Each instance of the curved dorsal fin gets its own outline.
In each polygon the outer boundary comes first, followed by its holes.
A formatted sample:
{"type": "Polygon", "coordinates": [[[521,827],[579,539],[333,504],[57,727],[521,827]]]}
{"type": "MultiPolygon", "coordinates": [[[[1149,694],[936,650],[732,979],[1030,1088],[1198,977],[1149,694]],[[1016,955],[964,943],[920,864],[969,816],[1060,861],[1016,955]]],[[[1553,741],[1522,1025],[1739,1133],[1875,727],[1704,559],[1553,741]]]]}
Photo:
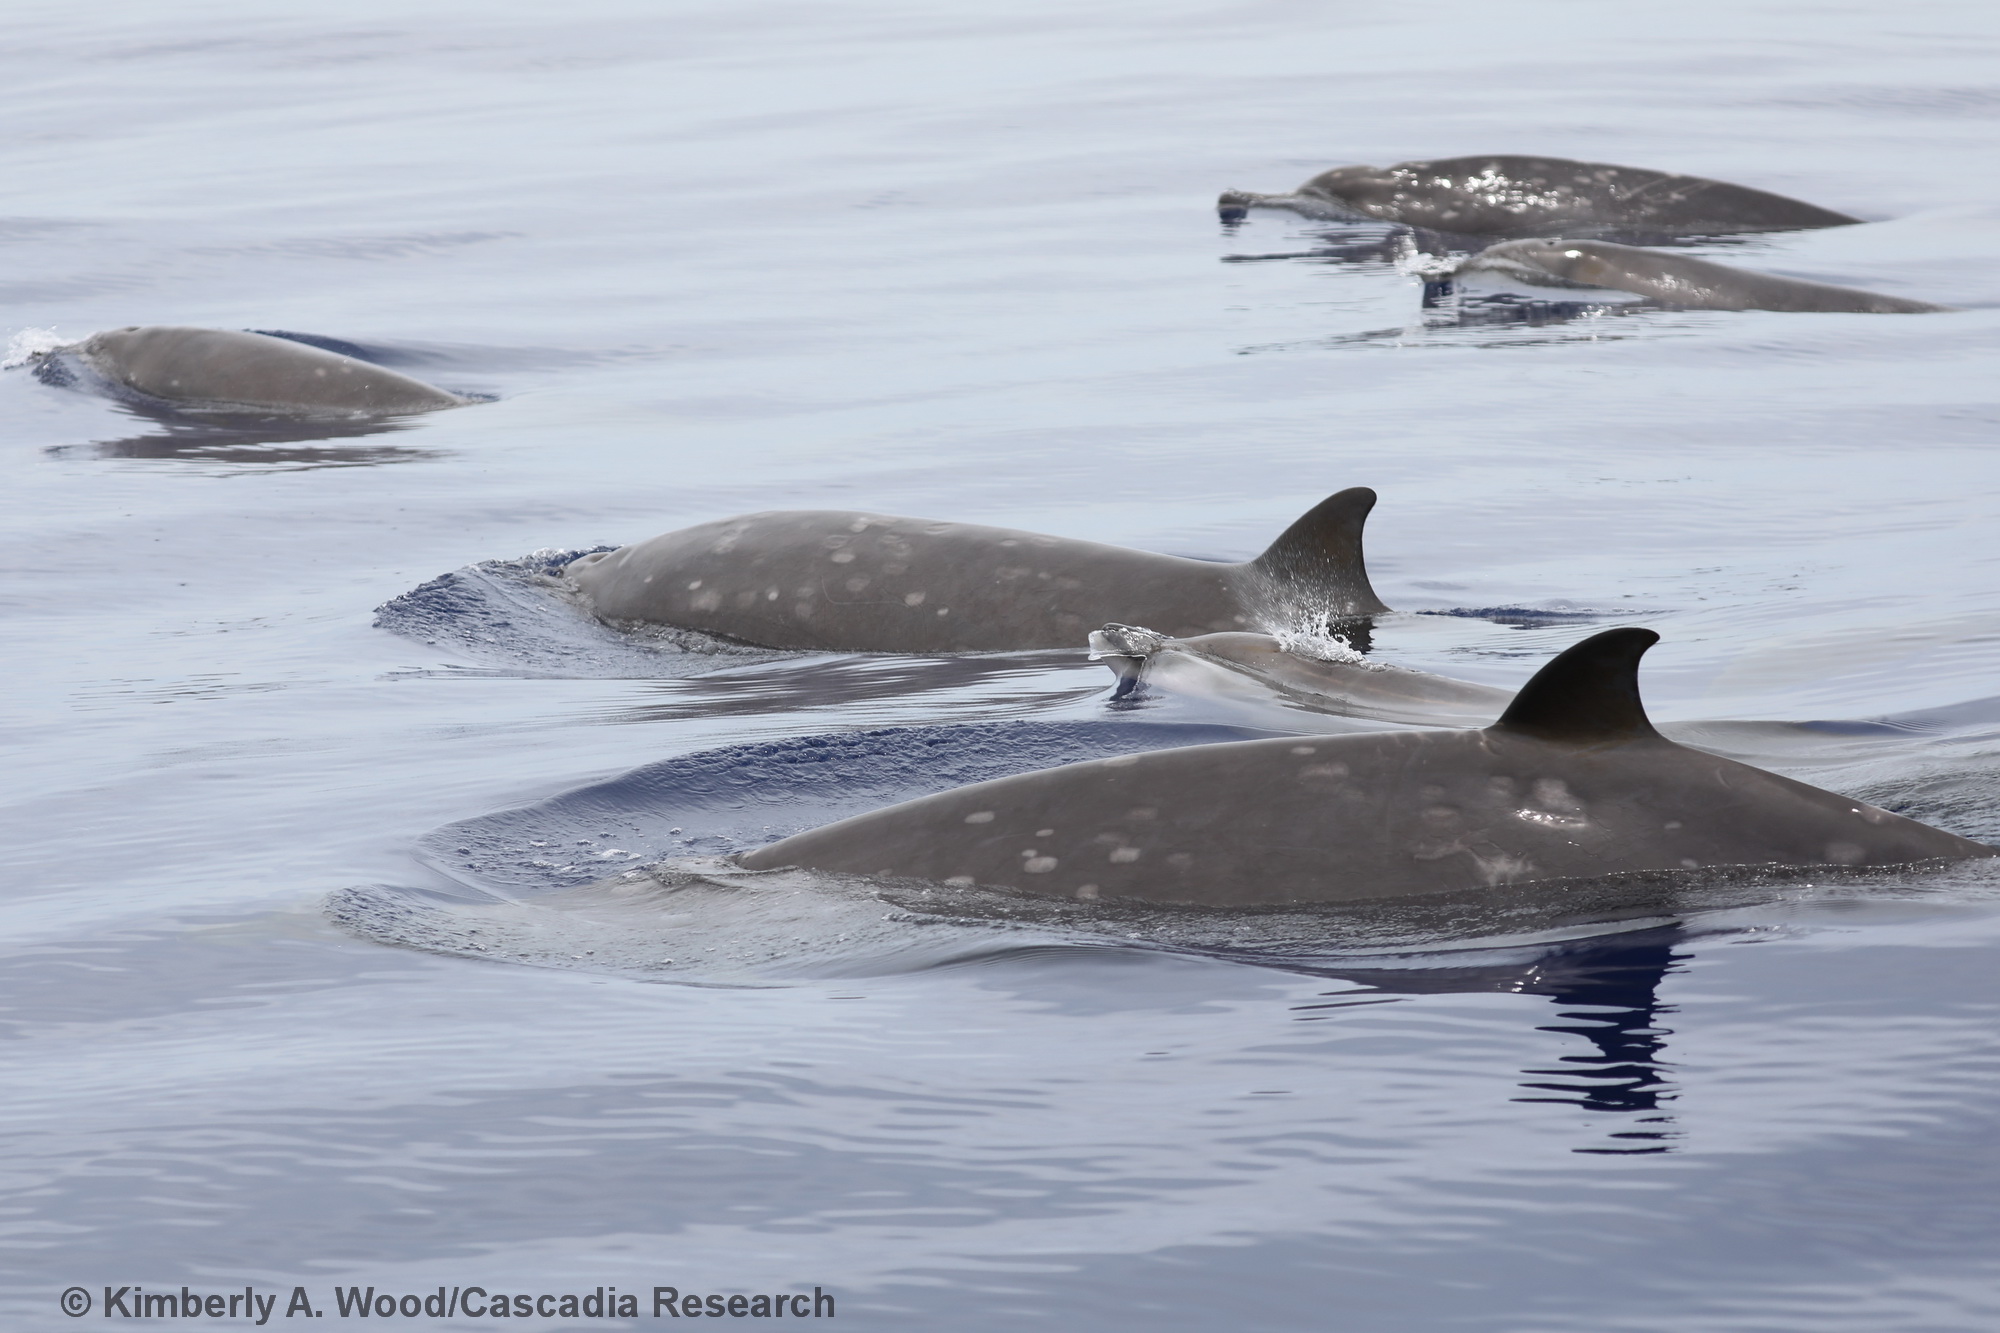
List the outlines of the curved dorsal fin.
{"type": "Polygon", "coordinates": [[[1659,737],[1645,713],[1638,688],[1637,669],[1641,657],[1661,637],[1649,629],[1626,627],[1603,631],[1569,647],[1545,664],[1519,691],[1510,705],[1490,729],[1525,732],[1539,738],[1582,744],[1606,743],[1659,737]]]}
{"type": "Polygon", "coordinates": [[[1371,614],[1389,610],[1375,594],[1369,582],[1364,562],[1362,536],[1366,518],[1376,502],[1376,493],[1368,487],[1352,487],[1328,497],[1289,526],[1252,565],[1280,585],[1304,583],[1344,596],[1347,614],[1371,614]]]}

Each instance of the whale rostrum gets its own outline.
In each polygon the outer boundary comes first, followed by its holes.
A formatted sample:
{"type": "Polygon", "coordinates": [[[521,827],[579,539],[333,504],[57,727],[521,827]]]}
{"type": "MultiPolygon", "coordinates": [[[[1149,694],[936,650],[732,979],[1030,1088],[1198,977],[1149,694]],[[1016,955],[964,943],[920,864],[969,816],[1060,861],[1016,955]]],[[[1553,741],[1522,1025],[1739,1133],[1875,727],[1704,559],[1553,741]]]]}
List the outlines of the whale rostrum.
{"type": "Polygon", "coordinates": [[[1222,907],[1362,901],[1637,872],[1744,867],[1875,866],[2000,855],[1994,848],[1763,770],[1675,744],[1654,730],[1641,703],[1636,668],[1657,634],[1630,627],[1603,631],[1565,650],[1535,674],[1492,725],[1477,730],[1411,731],[1222,743],[1096,760],[972,785],[891,807],[782,839],[738,858],[750,870],[792,867],[868,877],[1001,887],[1044,897],[1222,907]]]}
{"type": "Polygon", "coordinates": [[[1671,233],[1718,233],[1829,227],[1857,223],[1857,218],[1772,193],[1704,178],[1610,164],[1521,155],[1487,155],[1400,163],[1390,167],[1348,166],[1322,172],[1288,195],[1226,190],[1217,202],[1223,220],[1238,220],[1252,207],[1279,208],[1329,220],[1377,220],[1463,235],[1535,236],[1588,227],[1630,228],[1671,233]]]}
{"type": "Polygon", "coordinates": [[[1368,583],[1361,534],[1376,493],[1356,486],[1330,496],[1292,524],[1258,558],[1238,564],[1205,561],[1005,528],[845,511],[774,511],[715,521],[574,561],[565,570],[601,619],[675,625],[765,647],[803,650],[938,653],[1072,648],[1107,620],[1141,620],[1176,635],[1303,624],[1318,626],[1387,610],[1368,583]]]}
{"type": "Polygon", "coordinates": [[[275,413],[380,416],[410,414],[466,405],[470,400],[376,364],[297,341],[261,333],[176,326],[135,326],[97,333],[70,348],[92,371],[119,386],[176,405],[213,410],[246,409],[275,413]]]}
{"type": "Polygon", "coordinates": [[[1471,256],[1457,266],[1456,272],[1494,271],[1538,285],[1606,288],[1631,292],[1663,304],[1692,309],[1870,313],[1935,313],[1949,307],[1852,288],[1742,269],[1679,253],[1594,240],[1533,238],[1503,242],[1471,256]]]}

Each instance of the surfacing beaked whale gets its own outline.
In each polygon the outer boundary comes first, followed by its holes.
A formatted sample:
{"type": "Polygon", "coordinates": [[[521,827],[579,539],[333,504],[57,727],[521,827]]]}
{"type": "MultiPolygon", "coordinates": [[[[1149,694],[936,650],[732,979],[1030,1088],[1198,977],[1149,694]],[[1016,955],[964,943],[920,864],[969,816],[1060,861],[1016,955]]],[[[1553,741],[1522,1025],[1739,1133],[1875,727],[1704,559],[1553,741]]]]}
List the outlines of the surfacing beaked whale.
{"type": "Polygon", "coordinates": [[[1363,901],[1638,872],[1728,867],[1876,866],[2000,855],[2000,850],[1760,769],[1675,744],[1654,731],[1640,700],[1636,667],[1658,634],[1630,627],[1602,631],[1554,657],[1519,691],[1498,721],[1480,730],[1391,732],[1202,745],[1085,762],[962,787],[788,837],[739,857],[747,869],[801,868],[852,875],[1002,887],[1044,897],[1222,907],[1363,901]]]}
{"type": "Polygon", "coordinates": [[[1334,494],[1296,521],[1257,559],[1235,564],[1184,558],[1004,528],[844,511],[773,511],[708,523],[574,561],[565,570],[601,619],[673,625],[769,648],[922,654],[1078,647],[1090,630],[1112,619],[1141,619],[1182,636],[1221,630],[1363,617],[1387,610],[1367,581],[1361,535],[1376,492],[1357,486],[1334,494]]]}
{"type": "Polygon", "coordinates": [[[1494,271],[1538,285],[1604,288],[1631,292],[1661,303],[1691,309],[1869,313],[1930,313],[1948,311],[1948,307],[1851,288],[1742,269],[1674,252],[1592,240],[1536,238],[1503,242],[1471,256],[1457,266],[1456,272],[1494,271]]]}
{"type": "Polygon", "coordinates": [[[1240,220],[1251,207],[1280,208],[1327,220],[1377,220],[1463,235],[1529,236],[1590,228],[1626,228],[1665,233],[1719,233],[1828,227],[1855,224],[1860,219],[1772,193],[1698,177],[1609,164],[1520,155],[1487,155],[1400,163],[1390,167],[1354,166],[1335,168],[1312,178],[1292,193],[1274,195],[1232,190],[1222,193],[1217,206],[1224,221],[1240,220]]]}
{"type": "Polygon", "coordinates": [[[1501,713],[1514,695],[1507,690],[1374,661],[1361,656],[1323,657],[1296,650],[1272,635],[1250,632],[1225,632],[1178,639],[1132,625],[1108,624],[1090,635],[1091,652],[1120,678],[1116,699],[1124,697],[1143,683],[1178,692],[1242,696],[1283,702],[1308,711],[1418,725],[1475,727],[1487,725],[1501,713]]]}
{"type": "Polygon", "coordinates": [[[69,349],[93,372],[126,389],[180,406],[220,411],[247,409],[275,413],[385,416],[424,412],[466,405],[469,400],[384,367],[302,342],[260,333],[176,326],[134,326],[94,334],[69,349]]]}

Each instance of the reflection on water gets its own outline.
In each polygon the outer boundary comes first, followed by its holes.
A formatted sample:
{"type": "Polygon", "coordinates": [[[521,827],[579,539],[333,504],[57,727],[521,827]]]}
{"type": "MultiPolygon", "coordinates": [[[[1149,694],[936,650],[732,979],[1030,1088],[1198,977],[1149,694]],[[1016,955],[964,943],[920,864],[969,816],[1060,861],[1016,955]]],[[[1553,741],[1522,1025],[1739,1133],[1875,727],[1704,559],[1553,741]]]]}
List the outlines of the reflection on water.
{"type": "Polygon", "coordinates": [[[1003,711],[1015,704],[1046,706],[1099,694],[1107,684],[1099,664],[1088,662],[1081,651],[1064,649],[1016,653],[928,657],[858,655],[780,662],[766,666],[720,670],[690,681],[667,681],[645,688],[658,699],[622,704],[598,717],[607,723],[656,722],[688,717],[740,715],[838,706],[941,692],[978,690],[981,712],[1003,711]],[[1048,677],[1056,671],[1081,677],[1085,684],[1051,690],[1048,677]],[[1014,693],[992,688],[1017,679],[1022,687],[1014,693]]]}
{"type": "Polygon", "coordinates": [[[1593,625],[1612,618],[1654,614],[1629,610],[1599,610],[1564,602],[1555,605],[1529,606],[1457,607],[1416,610],[1413,615],[1483,620],[1496,625],[1516,629],[1537,629],[1568,624],[1582,626],[1593,625]]]}
{"type": "MultiPolygon", "coordinates": [[[[1449,254],[1449,249],[1435,241],[1434,234],[1387,224],[1356,224],[1316,229],[1311,238],[1317,242],[1309,250],[1224,255],[1220,262],[1236,264],[1291,260],[1302,260],[1319,263],[1397,265],[1423,253],[1437,255],[1449,254]]],[[[1481,243],[1471,242],[1456,247],[1460,253],[1481,248],[1481,243]]],[[[1224,224],[1224,235],[1236,235],[1240,224],[1224,224]]]]}
{"type": "Polygon", "coordinates": [[[345,445],[332,442],[409,430],[414,423],[400,419],[314,420],[272,415],[205,414],[198,417],[120,403],[119,410],[154,427],[148,432],[107,440],[47,447],[43,453],[55,458],[164,459],[227,465],[236,469],[261,471],[374,466],[446,457],[449,451],[401,445],[345,445]]]}
{"type": "Polygon", "coordinates": [[[1234,350],[1241,356],[1332,350],[1360,345],[1514,348],[1580,341],[1606,342],[1678,332],[1686,313],[1633,300],[1601,302],[1551,301],[1509,293],[1491,293],[1475,297],[1455,296],[1443,303],[1412,310],[1409,323],[1313,338],[1240,346],[1234,350]]]}
{"type": "MultiPolygon", "coordinates": [[[[1375,991],[1402,994],[1489,992],[1549,996],[1557,1005],[1560,1023],[1540,1025],[1539,1030],[1585,1039],[1595,1051],[1559,1057],[1560,1067],[1522,1070],[1532,1081],[1520,1085],[1532,1094],[1512,1100],[1572,1105],[1591,1111],[1636,1115],[1643,1128],[1610,1133],[1620,1146],[1575,1148],[1584,1153],[1660,1153],[1669,1151],[1671,1117],[1660,1114],[1662,1104],[1676,1099],[1662,1058],[1669,1030],[1658,1026],[1664,1008],[1656,995],[1660,984],[1688,955],[1674,951],[1683,936],[1676,925],[1556,946],[1529,959],[1461,966],[1364,969],[1330,968],[1324,973],[1375,991]]],[[[1350,998],[1334,1005],[1295,1006],[1306,1011],[1369,1002],[1350,998]]]]}

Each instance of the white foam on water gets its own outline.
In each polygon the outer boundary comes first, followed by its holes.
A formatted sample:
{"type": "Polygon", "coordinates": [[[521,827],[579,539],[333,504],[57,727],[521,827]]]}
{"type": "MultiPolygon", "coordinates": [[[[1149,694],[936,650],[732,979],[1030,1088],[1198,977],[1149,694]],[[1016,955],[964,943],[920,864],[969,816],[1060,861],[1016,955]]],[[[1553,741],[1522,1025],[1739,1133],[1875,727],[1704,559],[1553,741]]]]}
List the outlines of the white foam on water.
{"type": "Polygon", "coordinates": [[[20,368],[50,353],[70,345],[77,340],[64,338],[52,328],[31,328],[20,329],[10,336],[4,354],[0,356],[0,370],[20,368]]]}

